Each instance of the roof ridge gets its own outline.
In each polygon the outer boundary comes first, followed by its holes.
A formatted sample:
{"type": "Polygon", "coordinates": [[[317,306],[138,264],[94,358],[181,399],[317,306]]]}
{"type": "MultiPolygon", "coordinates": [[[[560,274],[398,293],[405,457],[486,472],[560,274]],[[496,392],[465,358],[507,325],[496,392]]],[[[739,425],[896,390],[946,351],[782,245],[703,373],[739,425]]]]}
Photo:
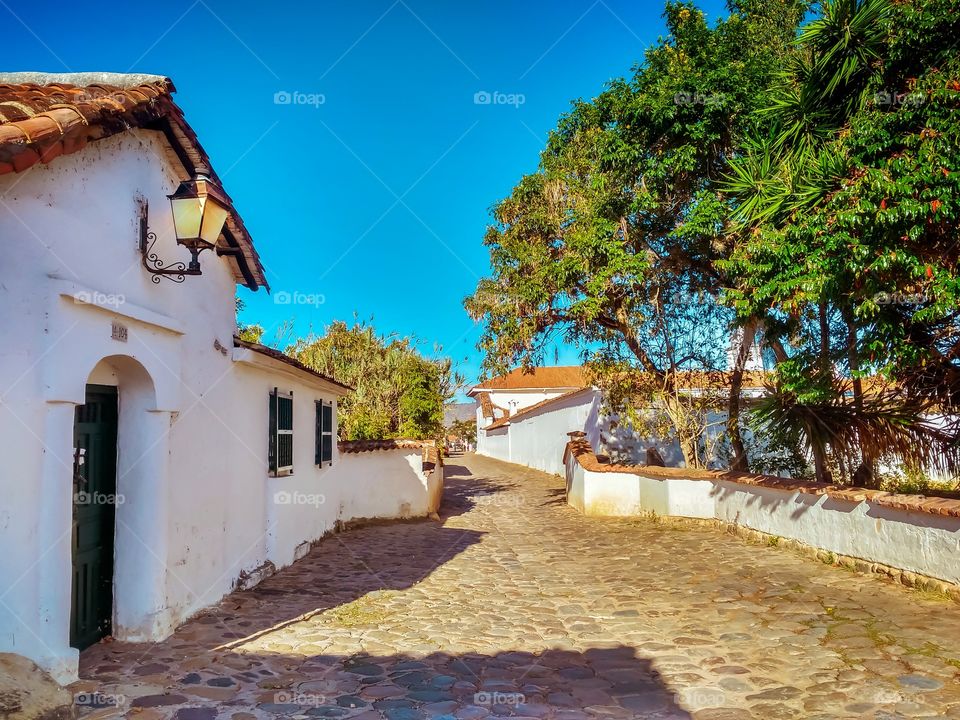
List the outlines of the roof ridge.
{"type": "Polygon", "coordinates": [[[168,76],[140,73],[88,72],[80,72],[58,73],[38,71],[13,71],[11,72],[0,72],[0,84],[15,84],[44,86],[57,85],[66,85],[74,87],[87,87],[97,85],[107,85],[123,89],[131,89],[140,85],[160,83],[174,85],[168,76]]]}

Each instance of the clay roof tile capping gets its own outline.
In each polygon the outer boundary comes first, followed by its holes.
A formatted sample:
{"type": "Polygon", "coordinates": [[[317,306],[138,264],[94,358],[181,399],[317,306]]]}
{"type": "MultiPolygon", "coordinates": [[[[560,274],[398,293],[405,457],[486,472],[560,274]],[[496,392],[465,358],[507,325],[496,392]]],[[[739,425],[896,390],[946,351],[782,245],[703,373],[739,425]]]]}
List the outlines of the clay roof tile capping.
{"type": "Polygon", "coordinates": [[[582,388],[588,385],[584,370],[581,366],[555,366],[553,367],[538,367],[528,371],[518,368],[504,375],[499,376],[478,384],[474,389],[481,390],[539,389],[574,388],[582,388]]]}
{"type": "MultiPolygon", "coordinates": [[[[171,79],[156,75],[104,73],[75,73],[57,74],[30,72],[0,73],[0,175],[23,171],[39,163],[48,163],[60,156],[79,151],[87,144],[133,128],[152,130],[163,133],[189,176],[202,172],[222,186],[194,132],[186,122],[181,109],[171,100],[175,89],[171,79]]],[[[229,257],[236,281],[254,290],[259,286],[269,287],[253,241],[236,211],[232,207],[222,234],[227,246],[236,250],[229,257]]]]}

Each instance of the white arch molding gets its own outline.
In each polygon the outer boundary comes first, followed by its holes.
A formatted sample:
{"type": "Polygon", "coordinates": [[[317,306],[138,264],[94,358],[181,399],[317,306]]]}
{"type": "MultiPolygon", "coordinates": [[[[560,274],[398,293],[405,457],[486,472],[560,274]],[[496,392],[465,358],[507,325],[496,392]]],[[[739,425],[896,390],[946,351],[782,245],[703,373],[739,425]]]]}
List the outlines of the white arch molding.
{"type": "Polygon", "coordinates": [[[69,645],[71,608],[73,488],[72,463],[75,407],[85,401],[86,384],[115,385],[119,397],[116,524],[114,544],[113,636],[122,641],[155,641],[167,637],[175,627],[167,603],[169,528],[169,487],[167,479],[172,408],[165,408],[153,376],[139,359],[128,355],[108,355],[95,362],[85,375],[74,363],[70,371],[72,383],[60,385],[57,399],[48,399],[45,423],[45,450],[41,474],[42,496],[47,500],[37,528],[45,548],[50,548],[39,561],[39,608],[47,629],[40,640],[46,651],[45,665],[58,680],[76,680],[79,654],[69,645]]]}

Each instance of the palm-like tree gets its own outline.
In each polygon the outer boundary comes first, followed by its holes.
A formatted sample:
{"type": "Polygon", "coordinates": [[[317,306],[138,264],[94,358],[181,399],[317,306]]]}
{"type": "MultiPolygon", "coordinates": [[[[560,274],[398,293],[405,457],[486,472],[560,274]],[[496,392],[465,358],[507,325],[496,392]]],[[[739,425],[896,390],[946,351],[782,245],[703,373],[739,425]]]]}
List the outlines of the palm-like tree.
{"type": "MultiPolygon", "coordinates": [[[[737,203],[738,230],[747,245],[783,242],[781,231],[797,217],[821,204],[849,173],[851,167],[839,137],[852,115],[867,103],[873,80],[878,76],[889,40],[888,31],[892,0],[830,0],[822,4],[819,18],[806,26],[797,39],[796,53],[785,65],[761,119],[763,124],[740,157],[733,160],[726,187],[737,203]]],[[[814,459],[819,480],[827,480],[827,451],[863,460],[861,476],[872,478],[873,459],[890,450],[902,453],[910,443],[903,440],[912,432],[898,422],[918,416],[904,405],[897,416],[892,398],[868,405],[859,379],[853,379],[851,401],[840,385],[832,382],[829,330],[830,303],[838,304],[835,289],[823,282],[818,296],[806,297],[820,321],[820,356],[814,369],[827,391],[822,402],[805,403],[774,386],[765,416],[804,440],[814,459]]],[[[848,328],[847,357],[852,374],[860,370],[855,316],[840,299],[840,309],[848,328]]]]}

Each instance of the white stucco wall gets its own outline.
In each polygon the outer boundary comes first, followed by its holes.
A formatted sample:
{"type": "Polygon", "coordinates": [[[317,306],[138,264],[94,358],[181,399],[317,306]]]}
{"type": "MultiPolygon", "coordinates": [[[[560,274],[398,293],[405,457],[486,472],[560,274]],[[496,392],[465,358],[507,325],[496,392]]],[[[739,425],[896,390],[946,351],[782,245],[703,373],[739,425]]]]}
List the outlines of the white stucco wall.
{"type": "Polygon", "coordinates": [[[478,454],[482,454],[487,456],[506,461],[510,461],[510,445],[509,426],[504,426],[490,431],[484,430],[479,433],[478,454]]]}
{"type": "Polygon", "coordinates": [[[585,470],[571,454],[566,463],[568,503],[584,514],[595,516],[632,516],[654,513],[663,516],[715,519],[781,537],[799,541],[812,547],[929,576],[951,583],[960,583],[960,519],[921,512],[905,512],[870,502],[857,503],[836,498],[720,480],[645,477],[637,473],[596,472],[585,470]]]}
{"type": "Polygon", "coordinates": [[[240,577],[270,561],[280,567],[293,561],[297,548],[331,530],[339,520],[424,514],[429,494],[443,478],[439,468],[430,481],[417,477],[412,452],[369,453],[346,460],[335,452],[332,468],[314,466],[314,400],[336,401],[337,388],[262,354],[233,349],[235,283],[226,258],[202,254],[203,275],[178,284],[162,279],[157,285],[142,267],[138,246],[139,197],[150,203],[150,229],[158,234],[157,253],[168,262],[190,258],[174,241],[168,198],[185,175],[158,132],[134,130],[92,144],[83,150],[21,173],[1,176],[0,326],[6,331],[0,349],[0,454],[6,461],[0,475],[0,547],[18,550],[0,553],[0,650],[26,655],[62,681],[76,678],[78,652],[69,646],[74,408],[84,402],[86,383],[118,385],[120,411],[118,438],[118,494],[114,587],[114,636],[127,640],[160,640],[192,613],[231,592],[240,577]],[[270,478],[267,465],[269,389],[295,392],[295,473],[287,478],[270,478]],[[126,343],[110,337],[114,321],[128,328],[126,343]]]}
{"type": "Polygon", "coordinates": [[[562,475],[564,471],[563,454],[568,439],[567,432],[583,431],[589,416],[595,412],[599,402],[599,392],[587,390],[521,416],[509,423],[509,442],[510,450],[509,461],[554,474],[562,475]]]}
{"type": "Polygon", "coordinates": [[[350,491],[341,494],[339,512],[343,519],[404,518],[421,517],[437,510],[430,498],[435,494],[438,483],[442,483],[443,467],[439,466],[430,474],[424,474],[422,452],[417,449],[399,449],[382,451],[342,454],[340,464],[334,468],[332,481],[350,491]]]}

